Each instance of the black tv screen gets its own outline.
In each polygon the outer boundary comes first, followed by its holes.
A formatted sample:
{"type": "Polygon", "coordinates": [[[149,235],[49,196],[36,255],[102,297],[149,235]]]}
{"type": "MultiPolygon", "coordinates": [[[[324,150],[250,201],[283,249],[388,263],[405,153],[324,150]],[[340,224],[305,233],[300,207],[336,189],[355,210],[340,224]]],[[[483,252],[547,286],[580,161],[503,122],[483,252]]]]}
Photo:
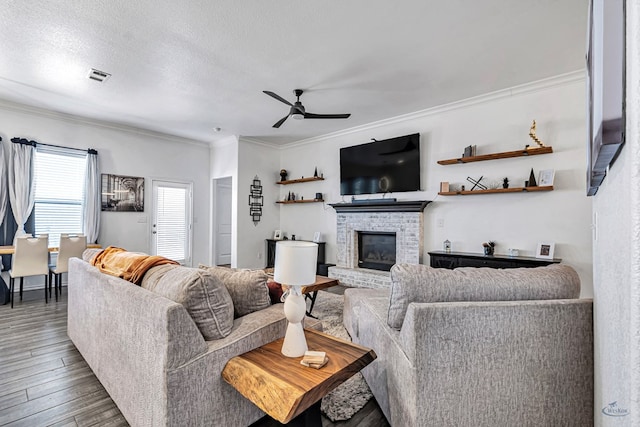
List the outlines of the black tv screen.
{"type": "Polygon", "coordinates": [[[342,148],[340,152],[340,195],[351,195],[414,191],[420,191],[420,135],[417,133],[360,145],[342,148]]]}

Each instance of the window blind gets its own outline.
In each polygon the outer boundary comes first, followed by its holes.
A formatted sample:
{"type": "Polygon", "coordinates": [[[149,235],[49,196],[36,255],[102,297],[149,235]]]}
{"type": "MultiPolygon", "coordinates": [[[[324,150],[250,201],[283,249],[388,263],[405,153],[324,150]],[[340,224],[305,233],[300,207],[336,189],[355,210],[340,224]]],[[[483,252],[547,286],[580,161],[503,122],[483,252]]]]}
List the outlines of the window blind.
{"type": "Polygon", "coordinates": [[[167,187],[163,187],[159,186],[157,190],[157,213],[156,224],[157,254],[182,263],[185,262],[188,227],[185,207],[187,202],[187,190],[183,188],[167,187]]]}
{"type": "Polygon", "coordinates": [[[59,233],[83,233],[83,208],[86,155],[77,151],[46,147],[37,147],[34,160],[35,176],[35,234],[49,233],[49,246],[59,246],[59,233]]]}

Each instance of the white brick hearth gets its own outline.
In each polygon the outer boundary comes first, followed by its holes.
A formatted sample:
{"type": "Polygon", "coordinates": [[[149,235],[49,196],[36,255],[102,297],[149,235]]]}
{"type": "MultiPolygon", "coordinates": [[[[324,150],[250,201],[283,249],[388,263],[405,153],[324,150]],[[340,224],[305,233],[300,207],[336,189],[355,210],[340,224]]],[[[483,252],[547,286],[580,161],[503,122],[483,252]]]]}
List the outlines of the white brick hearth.
{"type": "Polygon", "coordinates": [[[408,263],[417,264],[422,261],[424,235],[423,210],[428,202],[422,201],[372,204],[364,204],[358,203],[333,205],[337,212],[337,266],[329,268],[329,276],[337,279],[346,286],[372,288],[384,288],[390,286],[390,272],[358,268],[358,232],[362,231],[377,232],[396,232],[396,263],[408,263]]]}

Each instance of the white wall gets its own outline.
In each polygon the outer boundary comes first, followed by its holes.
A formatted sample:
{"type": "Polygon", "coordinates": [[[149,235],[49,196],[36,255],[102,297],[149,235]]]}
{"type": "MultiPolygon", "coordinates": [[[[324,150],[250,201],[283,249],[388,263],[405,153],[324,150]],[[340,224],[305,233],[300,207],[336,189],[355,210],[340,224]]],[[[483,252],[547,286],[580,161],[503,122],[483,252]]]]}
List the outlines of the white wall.
{"type": "MultiPolygon", "coordinates": [[[[592,296],[591,201],[585,195],[585,82],[582,74],[573,74],[472,99],[396,120],[392,120],[348,133],[288,147],[282,150],[280,167],[289,170],[289,179],[312,175],[315,167],[324,174],[325,181],[283,186],[280,195],[282,199],[290,189],[308,198],[322,191],[328,203],[347,202],[351,200],[339,195],[339,148],[417,132],[421,134],[423,191],[388,195],[400,199],[434,200],[425,210],[425,251],[442,249],[442,242],[449,238],[455,251],[482,252],[481,242],[494,239],[497,243],[496,253],[506,253],[508,248],[519,248],[521,255],[534,256],[538,241],[556,242],[555,256],[577,269],[581,278],[584,296],[592,296]],[[500,181],[508,176],[512,186],[522,186],[532,167],[536,173],[543,169],[555,169],[555,192],[480,195],[449,197],[437,195],[440,181],[463,183],[470,189],[466,177],[478,178],[484,175],[486,181],[500,181]],[[537,120],[537,134],[544,143],[553,147],[553,154],[481,162],[449,166],[437,165],[436,160],[459,157],[467,145],[477,144],[478,154],[516,150],[534,142],[527,136],[533,119],[537,120]],[[438,218],[445,221],[442,228],[436,226],[438,218]]],[[[327,244],[327,262],[335,263],[336,219],[334,210],[324,203],[281,206],[281,229],[304,239],[311,239],[314,231],[321,231],[327,244]]],[[[425,252],[423,263],[428,263],[428,256],[425,252]]]]}
{"type": "Polygon", "coordinates": [[[593,242],[595,345],[595,403],[596,426],[640,426],[640,42],[640,4],[635,1],[627,1],[627,89],[626,112],[626,142],[619,157],[611,167],[602,185],[594,198],[593,213],[596,225],[593,242]],[[616,401],[616,408],[628,411],[628,415],[623,417],[604,416],[601,409],[616,401]]]}
{"type": "Polygon", "coordinates": [[[241,139],[239,143],[237,225],[238,238],[237,266],[245,268],[264,268],[266,264],[266,246],[265,239],[273,237],[273,232],[280,226],[280,211],[276,202],[278,195],[278,187],[275,183],[279,178],[279,154],[277,149],[247,141],[241,139]],[[264,202],[261,219],[256,225],[249,214],[249,199],[250,187],[255,176],[259,178],[262,184],[264,202]]]}
{"type": "Polygon", "coordinates": [[[209,148],[207,144],[129,128],[113,126],[21,106],[6,102],[0,102],[0,135],[6,143],[13,137],[22,137],[43,143],[83,149],[92,148],[98,150],[100,172],[105,173],[145,177],[145,211],[140,213],[128,212],[102,212],[101,217],[101,229],[98,242],[104,246],[113,245],[133,251],[150,252],[150,229],[152,217],[151,178],[193,182],[194,195],[193,200],[194,225],[193,230],[193,260],[194,264],[207,261],[209,252],[209,148]]]}

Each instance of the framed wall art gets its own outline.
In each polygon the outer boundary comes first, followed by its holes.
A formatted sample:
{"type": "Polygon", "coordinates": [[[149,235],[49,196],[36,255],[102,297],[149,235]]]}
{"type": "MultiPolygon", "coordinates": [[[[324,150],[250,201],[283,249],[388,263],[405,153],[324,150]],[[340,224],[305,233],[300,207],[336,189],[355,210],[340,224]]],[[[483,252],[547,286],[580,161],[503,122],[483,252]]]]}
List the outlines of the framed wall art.
{"type": "Polygon", "coordinates": [[[587,158],[587,196],[595,195],[606,176],[608,168],[614,163],[624,143],[625,125],[625,0],[591,0],[589,7],[588,38],[586,59],[587,77],[587,102],[588,114],[587,133],[588,137],[587,158]]]}
{"type": "Polygon", "coordinates": [[[137,177],[108,174],[101,174],[101,211],[126,212],[144,212],[144,177],[137,177]]]}

